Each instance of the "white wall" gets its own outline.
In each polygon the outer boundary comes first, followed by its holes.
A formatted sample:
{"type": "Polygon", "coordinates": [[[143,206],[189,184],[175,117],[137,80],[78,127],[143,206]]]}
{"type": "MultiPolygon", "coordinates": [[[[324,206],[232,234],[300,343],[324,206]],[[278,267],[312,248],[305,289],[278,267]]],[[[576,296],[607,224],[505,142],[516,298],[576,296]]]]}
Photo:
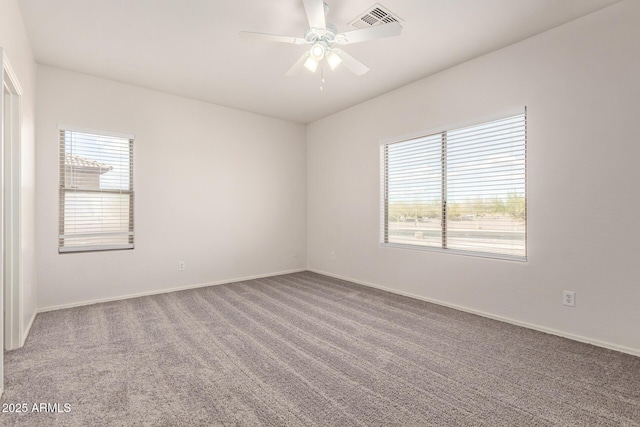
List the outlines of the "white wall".
{"type": "Polygon", "coordinates": [[[37,205],[36,229],[40,309],[180,287],[305,268],[306,256],[306,163],[305,129],[303,125],[222,107],[45,66],[38,67],[36,171],[37,205]],[[135,249],[127,251],[58,254],[58,124],[134,134],[135,249]],[[187,271],[178,272],[178,260],[186,261],[187,271]]]}
{"type": "Polygon", "coordinates": [[[634,353],[640,354],[640,200],[637,193],[640,180],[640,77],[640,1],[629,0],[504,49],[491,53],[309,125],[307,134],[308,192],[308,268],[461,307],[634,353]],[[379,245],[379,141],[429,129],[479,119],[523,106],[528,106],[528,263],[521,263],[430,252],[384,248],[379,245]],[[576,291],[576,308],[561,305],[562,290],[576,291]],[[336,261],[329,260],[330,251],[336,252],[336,261]]]}
{"type": "Polygon", "coordinates": [[[34,140],[36,85],[36,66],[23,22],[21,12],[16,0],[0,0],[0,47],[4,49],[23,91],[21,102],[21,181],[22,188],[21,201],[21,260],[22,266],[20,274],[21,278],[22,294],[21,302],[22,306],[22,334],[24,338],[37,310],[35,270],[34,194],[34,140]]]}

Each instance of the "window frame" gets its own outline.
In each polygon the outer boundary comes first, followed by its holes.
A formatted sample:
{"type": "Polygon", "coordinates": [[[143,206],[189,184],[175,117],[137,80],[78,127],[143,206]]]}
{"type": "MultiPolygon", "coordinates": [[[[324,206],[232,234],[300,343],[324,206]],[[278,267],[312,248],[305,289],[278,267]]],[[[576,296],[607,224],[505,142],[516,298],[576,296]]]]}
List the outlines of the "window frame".
{"type": "MultiPolygon", "coordinates": [[[[528,121],[527,106],[509,110],[496,114],[451,125],[437,127],[398,137],[390,138],[380,141],[380,233],[379,240],[380,246],[393,249],[402,249],[442,253],[475,257],[520,262],[528,262],[528,170],[528,121]],[[524,115],[524,200],[525,221],[524,226],[524,256],[448,248],[443,245],[439,247],[433,246],[414,245],[407,243],[398,243],[386,241],[388,237],[387,233],[388,229],[387,172],[387,167],[385,155],[385,148],[392,144],[411,141],[421,138],[425,138],[440,134],[444,135],[448,132],[456,131],[463,128],[482,125],[494,121],[511,118],[520,115],[524,115]]],[[[442,209],[443,215],[447,212],[445,194],[447,182],[445,174],[442,179],[443,188],[442,209]]],[[[441,228],[443,235],[443,241],[446,237],[447,223],[446,216],[442,216],[441,228]]],[[[443,157],[441,161],[442,169],[446,168],[447,157],[443,157]]],[[[446,145],[446,138],[442,145],[446,145]]],[[[443,154],[447,151],[442,150],[443,154]]]]}
{"type": "MultiPolygon", "coordinates": [[[[95,129],[63,124],[57,126],[58,145],[60,142],[60,136],[61,132],[72,132],[107,137],[129,139],[129,162],[130,186],[129,190],[110,190],[106,189],[98,190],[85,190],[88,192],[99,192],[119,194],[129,194],[129,200],[130,217],[129,224],[129,234],[131,237],[131,243],[124,245],[97,245],[84,247],[80,246],[65,246],[61,245],[64,233],[64,207],[62,193],[69,191],[78,191],[77,189],[67,188],[61,184],[66,177],[63,166],[60,161],[61,154],[67,151],[61,151],[60,144],[57,148],[58,162],[58,239],[58,253],[63,254],[97,252],[129,250],[135,249],[135,212],[134,169],[134,150],[135,134],[117,132],[100,129],[95,129]]],[[[108,233],[94,233],[107,235],[108,233]]]]}

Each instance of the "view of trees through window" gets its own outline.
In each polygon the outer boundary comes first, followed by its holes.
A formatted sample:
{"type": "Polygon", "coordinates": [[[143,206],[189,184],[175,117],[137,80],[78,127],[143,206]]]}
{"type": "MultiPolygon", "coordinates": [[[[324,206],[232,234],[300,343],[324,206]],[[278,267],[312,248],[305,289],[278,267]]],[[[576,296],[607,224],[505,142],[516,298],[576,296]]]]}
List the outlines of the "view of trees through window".
{"type": "Polygon", "coordinates": [[[429,247],[521,257],[526,257],[526,120],[524,114],[491,122],[401,142],[384,145],[384,243],[429,247]]]}
{"type": "MultiPolygon", "coordinates": [[[[449,238],[449,247],[459,239],[467,240],[472,239],[476,240],[476,247],[482,250],[482,243],[499,240],[507,240],[511,250],[505,249],[504,253],[518,254],[523,249],[525,237],[525,196],[514,192],[505,199],[484,200],[480,198],[467,203],[450,203],[447,208],[447,234],[449,238]]],[[[442,210],[441,203],[436,202],[421,204],[414,204],[403,202],[398,202],[389,204],[389,237],[388,242],[413,244],[440,247],[442,243],[442,210]]],[[[471,242],[462,242],[461,246],[470,246],[471,242]]]]}

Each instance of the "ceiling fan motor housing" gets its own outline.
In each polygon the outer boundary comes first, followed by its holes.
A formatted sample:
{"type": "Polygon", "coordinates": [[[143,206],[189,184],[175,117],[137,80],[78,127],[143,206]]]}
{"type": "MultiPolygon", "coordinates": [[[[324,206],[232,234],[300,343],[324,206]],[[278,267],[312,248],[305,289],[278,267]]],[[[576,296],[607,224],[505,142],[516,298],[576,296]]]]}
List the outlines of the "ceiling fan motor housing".
{"type": "Polygon", "coordinates": [[[305,39],[306,43],[310,44],[314,44],[319,41],[324,41],[328,45],[335,43],[336,39],[337,32],[337,28],[334,24],[327,23],[325,28],[312,28],[308,29],[305,33],[305,39]]]}

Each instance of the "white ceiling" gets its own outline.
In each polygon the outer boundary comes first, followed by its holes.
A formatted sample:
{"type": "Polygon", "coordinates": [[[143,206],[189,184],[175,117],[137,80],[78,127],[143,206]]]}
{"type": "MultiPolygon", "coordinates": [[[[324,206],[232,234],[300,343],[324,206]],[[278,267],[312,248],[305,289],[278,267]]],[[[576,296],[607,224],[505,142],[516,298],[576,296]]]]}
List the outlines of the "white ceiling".
{"type": "MultiPolygon", "coordinates": [[[[19,0],[27,29],[37,62],[244,110],[304,123],[313,121],[457,64],[524,39],[614,3],[620,0],[379,0],[382,5],[404,20],[402,34],[398,37],[345,46],[344,50],[371,68],[371,72],[357,78],[341,67],[332,72],[326,66],[324,91],[319,91],[320,77],[305,71],[295,78],[283,75],[305,50],[304,46],[270,43],[238,37],[242,30],[303,37],[308,26],[302,0],[55,0],[19,0]]],[[[353,30],[347,24],[374,4],[377,0],[326,0],[330,7],[328,18],[341,31],[353,30]]]]}

